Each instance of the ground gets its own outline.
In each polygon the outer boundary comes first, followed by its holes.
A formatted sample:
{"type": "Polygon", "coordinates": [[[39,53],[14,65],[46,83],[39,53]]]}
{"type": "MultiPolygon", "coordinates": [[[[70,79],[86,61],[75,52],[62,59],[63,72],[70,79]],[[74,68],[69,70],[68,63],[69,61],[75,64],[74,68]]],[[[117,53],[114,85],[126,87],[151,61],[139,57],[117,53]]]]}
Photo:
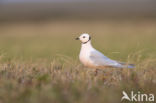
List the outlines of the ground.
{"type": "MultiPolygon", "coordinates": [[[[155,45],[156,31],[156,24],[155,20],[95,20],[91,21],[71,20],[56,20],[37,22],[23,22],[1,23],[0,26],[0,103],[75,103],[121,103],[122,91],[129,93],[133,91],[137,93],[139,91],[142,93],[151,93],[156,94],[156,49],[155,45]],[[78,60],[78,56],[80,48],[80,42],[74,40],[74,38],[85,32],[91,34],[92,38],[92,43],[94,47],[109,57],[116,60],[135,64],[136,68],[132,69],[125,69],[107,68],[99,71],[96,76],[93,69],[84,67],[78,60]]],[[[128,101],[124,101],[124,103],[128,103],[128,101]]]]}

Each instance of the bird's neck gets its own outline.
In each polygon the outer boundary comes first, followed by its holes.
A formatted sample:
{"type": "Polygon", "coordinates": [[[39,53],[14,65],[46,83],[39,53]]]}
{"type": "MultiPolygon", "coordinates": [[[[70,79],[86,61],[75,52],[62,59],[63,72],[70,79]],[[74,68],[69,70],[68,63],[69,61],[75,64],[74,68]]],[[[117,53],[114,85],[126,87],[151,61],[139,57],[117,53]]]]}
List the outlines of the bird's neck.
{"type": "Polygon", "coordinates": [[[85,49],[89,48],[87,49],[92,48],[93,48],[91,44],[91,41],[88,41],[88,42],[84,44],[82,42],[81,47],[81,49],[85,48],[85,49]]]}

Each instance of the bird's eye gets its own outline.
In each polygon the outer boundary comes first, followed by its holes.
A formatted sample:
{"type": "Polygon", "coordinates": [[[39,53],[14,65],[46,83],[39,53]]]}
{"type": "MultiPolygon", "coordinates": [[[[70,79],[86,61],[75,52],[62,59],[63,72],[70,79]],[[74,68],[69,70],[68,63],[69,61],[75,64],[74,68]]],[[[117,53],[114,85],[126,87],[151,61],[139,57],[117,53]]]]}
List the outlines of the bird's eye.
{"type": "Polygon", "coordinates": [[[82,37],[85,38],[85,36],[82,37]]]}

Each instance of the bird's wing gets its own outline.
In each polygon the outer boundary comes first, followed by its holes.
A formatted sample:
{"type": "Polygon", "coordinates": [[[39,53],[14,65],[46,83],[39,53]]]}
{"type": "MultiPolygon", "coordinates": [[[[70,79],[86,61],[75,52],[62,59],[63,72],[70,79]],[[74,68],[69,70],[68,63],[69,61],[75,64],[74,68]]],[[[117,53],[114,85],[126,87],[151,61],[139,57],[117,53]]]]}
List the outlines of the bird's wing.
{"type": "Polygon", "coordinates": [[[94,52],[93,50],[90,54],[90,58],[93,63],[98,66],[112,66],[117,67],[121,65],[117,62],[117,61],[109,59],[109,58],[105,56],[100,52],[96,50],[94,52]]]}

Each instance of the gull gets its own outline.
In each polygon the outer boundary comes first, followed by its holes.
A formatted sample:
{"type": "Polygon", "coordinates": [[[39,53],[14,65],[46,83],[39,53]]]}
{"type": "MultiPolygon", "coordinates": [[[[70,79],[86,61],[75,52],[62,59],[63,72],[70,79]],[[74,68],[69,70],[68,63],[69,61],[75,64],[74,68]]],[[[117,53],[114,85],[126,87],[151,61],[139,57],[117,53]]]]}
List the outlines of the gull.
{"type": "Polygon", "coordinates": [[[91,36],[89,34],[85,33],[83,34],[82,34],[77,38],[76,39],[76,40],[80,40],[82,44],[81,45],[81,49],[80,51],[79,58],[82,64],[85,66],[97,69],[105,68],[109,67],[116,68],[134,68],[134,65],[133,64],[129,64],[121,62],[119,62],[115,60],[113,60],[109,58],[94,48],[93,47],[91,43],[91,36]]]}

